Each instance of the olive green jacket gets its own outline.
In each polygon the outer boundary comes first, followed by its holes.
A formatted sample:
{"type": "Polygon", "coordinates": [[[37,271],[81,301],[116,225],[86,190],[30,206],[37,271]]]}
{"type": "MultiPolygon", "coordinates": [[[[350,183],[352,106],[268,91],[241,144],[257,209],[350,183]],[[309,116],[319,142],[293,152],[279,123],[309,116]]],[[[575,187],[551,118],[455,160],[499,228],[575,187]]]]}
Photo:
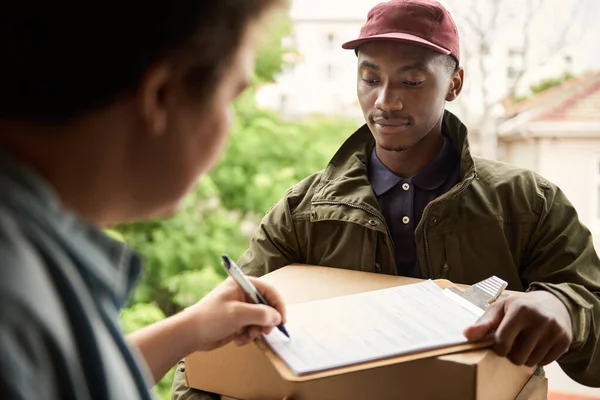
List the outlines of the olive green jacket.
{"type": "MultiPolygon", "coordinates": [[[[574,338],[569,352],[561,357],[559,363],[565,372],[575,380],[588,386],[600,386],[600,261],[594,249],[590,232],[579,220],[575,209],[559,188],[534,172],[470,155],[466,127],[450,112],[444,114],[444,130],[461,156],[461,181],[448,192],[427,205],[415,232],[419,264],[423,278],[446,278],[456,283],[473,284],[494,274],[507,281],[509,289],[520,291],[533,290],[547,290],[559,298],[567,307],[571,315],[574,338]]],[[[367,167],[374,141],[367,126],[363,126],[340,148],[325,170],[312,175],[290,189],[282,199],[265,216],[240,263],[248,274],[259,276],[291,263],[302,263],[390,274],[397,274],[392,238],[368,179],[367,167]]]]}

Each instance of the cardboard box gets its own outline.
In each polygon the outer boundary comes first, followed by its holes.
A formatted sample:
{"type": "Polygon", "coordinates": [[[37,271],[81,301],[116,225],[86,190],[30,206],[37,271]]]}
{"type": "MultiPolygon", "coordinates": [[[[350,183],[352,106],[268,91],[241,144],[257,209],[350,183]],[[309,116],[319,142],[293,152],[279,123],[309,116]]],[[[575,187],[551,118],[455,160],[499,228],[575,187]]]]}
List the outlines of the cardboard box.
{"type": "MultiPolygon", "coordinates": [[[[247,346],[237,347],[231,344],[211,352],[192,354],[186,358],[186,377],[188,386],[243,400],[280,400],[286,396],[293,396],[294,400],[387,399],[454,399],[511,400],[515,399],[533,374],[533,368],[515,366],[506,359],[498,356],[491,349],[481,349],[482,344],[469,344],[415,354],[396,357],[299,376],[293,374],[287,367],[264,343],[258,341],[247,346]]],[[[331,268],[301,265],[293,265],[278,270],[261,278],[275,286],[280,292],[287,304],[291,304],[420,282],[416,279],[331,268]]],[[[444,288],[453,284],[448,281],[438,279],[437,284],[444,288]]]]}
{"type": "Polygon", "coordinates": [[[519,394],[515,400],[547,400],[548,396],[548,379],[540,376],[532,376],[528,381],[525,386],[519,394]]]}
{"type": "MultiPolygon", "coordinates": [[[[524,387],[514,400],[548,400],[548,379],[543,377],[534,375],[530,377],[530,378],[524,387]]],[[[222,396],[222,400],[238,400],[231,397],[226,396],[222,396]]]]}

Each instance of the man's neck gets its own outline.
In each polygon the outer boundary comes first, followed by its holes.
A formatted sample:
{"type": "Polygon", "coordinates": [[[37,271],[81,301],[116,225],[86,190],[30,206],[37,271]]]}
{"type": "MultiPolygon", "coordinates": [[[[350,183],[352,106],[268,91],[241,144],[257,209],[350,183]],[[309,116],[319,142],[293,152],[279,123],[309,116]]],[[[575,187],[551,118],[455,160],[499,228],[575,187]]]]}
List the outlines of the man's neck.
{"type": "Polygon", "coordinates": [[[110,208],[105,204],[118,184],[118,170],[123,167],[118,165],[119,154],[116,147],[113,155],[101,150],[107,148],[108,142],[102,143],[101,135],[91,129],[82,131],[81,127],[46,126],[10,121],[0,120],[0,147],[18,162],[28,167],[41,176],[57,195],[62,207],[68,209],[87,221],[97,226],[103,226],[111,219],[107,212],[110,208]],[[117,180],[112,182],[108,178],[112,173],[117,180]],[[113,160],[113,165],[107,164],[107,157],[113,160]]]}
{"type": "Polygon", "coordinates": [[[404,178],[409,178],[417,173],[433,161],[443,147],[444,140],[440,129],[430,132],[417,143],[413,146],[403,151],[389,151],[376,146],[376,154],[383,164],[398,176],[404,178]]]}

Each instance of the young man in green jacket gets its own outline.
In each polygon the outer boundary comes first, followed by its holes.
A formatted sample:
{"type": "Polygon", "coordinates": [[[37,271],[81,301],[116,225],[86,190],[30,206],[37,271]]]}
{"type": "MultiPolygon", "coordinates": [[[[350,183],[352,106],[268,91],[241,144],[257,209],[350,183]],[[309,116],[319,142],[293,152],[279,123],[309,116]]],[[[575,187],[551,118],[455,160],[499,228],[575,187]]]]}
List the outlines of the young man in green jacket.
{"type": "MultiPolygon", "coordinates": [[[[342,46],[356,51],[358,58],[357,94],[367,123],[346,141],[324,170],[295,185],[266,215],[240,263],[248,274],[260,276],[294,262],[432,279],[445,278],[457,283],[472,284],[495,274],[508,282],[508,289],[527,292],[492,305],[478,323],[464,332],[471,341],[493,334],[495,351],[519,365],[542,366],[557,360],[566,373],[581,384],[600,387],[600,263],[593,246],[590,232],[582,225],[573,206],[556,186],[533,172],[471,155],[465,126],[444,108],[446,101],[453,101],[461,92],[465,72],[460,68],[459,37],[451,16],[439,3],[427,0],[394,0],[374,6],[358,38],[342,46]]],[[[209,395],[188,389],[183,385],[184,366],[181,361],[174,383],[174,399],[198,399],[209,395]]]]}

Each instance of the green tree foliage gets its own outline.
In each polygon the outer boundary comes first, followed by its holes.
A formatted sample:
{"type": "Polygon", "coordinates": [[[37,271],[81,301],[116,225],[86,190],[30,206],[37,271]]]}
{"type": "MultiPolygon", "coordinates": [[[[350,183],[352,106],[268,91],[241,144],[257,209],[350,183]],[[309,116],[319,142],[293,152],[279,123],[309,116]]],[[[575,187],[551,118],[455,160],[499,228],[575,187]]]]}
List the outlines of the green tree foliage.
{"type": "Polygon", "coordinates": [[[543,79],[539,82],[535,84],[531,85],[530,90],[534,95],[542,92],[550,88],[557,86],[566,81],[574,77],[571,73],[566,72],[559,77],[543,79]]]}
{"type": "Polygon", "coordinates": [[[295,51],[288,42],[282,39],[289,36],[292,31],[292,26],[291,21],[287,18],[280,18],[273,21],[270,25],[266,27],[266,31],[260,38],[259,46],[256,57],[255,76],[259,82],[273,82],[278,74],[282,72],[287,63],[285,60],[285,55],[295,51]]]}
{"type": "MultiPolygon", "coordinates": [[[[282,69],[282,59],[289,49],[282,45],[281,37],[290,31],[289,21],[285,20],[273,27],[275,33],[268,36],[257,57],[254,87],[244,93],[235,103],[236,118],[226,150],[219,163],[208,176],[202,178],[195,189],[186,197],[178,214],[172,218],[122,225],[106,233],[131,245],[144,259],[144,273],[134,293],[130,306],[122,311],[122,325],[127,333],[169,316],[196,302],[223,280],[226,275],[219,263],[221,253],[227,253],[236,260],[246,248],[251,236],[262,215],[283,196],[287,189],[310,174],[323,169],[338,147],[358,126],[357,122],[321,117],[303,121],[284,121],[275,113],[257,108],[254,99],[255,88],[263,82],[272,81],[282,69]]],[[[155,391],[160,398],[169,399],[173,370],[156,386],[155,391]]]]}
{"type": "Polygon", "coordinates": [[[528,99],[551,88],[555,87],[569,80],[575,76],[567,71],[561,75],[557,77],[543,79],[536,83],[531,85],[529,89],[530,93],[525,96],[515,98],[515,102],[520,102],[528,99]]]}
{"type": "Polygon", "coordinates": [[[235,127],[232,131],[227,150],[219,163],[210,175],[219,190],[223,205],[229,209],[239,210],[245,214],[250,213],[262,214],[272,206],[285,192],[288,188],[307,176],[324,168],[330,158],[345,138],[357,128],[356,122],[336,119],[316,118],[300,122],[284,122],[272,113],[254,108],[249,91],[236,106],[238,118],[235,127]]]}

